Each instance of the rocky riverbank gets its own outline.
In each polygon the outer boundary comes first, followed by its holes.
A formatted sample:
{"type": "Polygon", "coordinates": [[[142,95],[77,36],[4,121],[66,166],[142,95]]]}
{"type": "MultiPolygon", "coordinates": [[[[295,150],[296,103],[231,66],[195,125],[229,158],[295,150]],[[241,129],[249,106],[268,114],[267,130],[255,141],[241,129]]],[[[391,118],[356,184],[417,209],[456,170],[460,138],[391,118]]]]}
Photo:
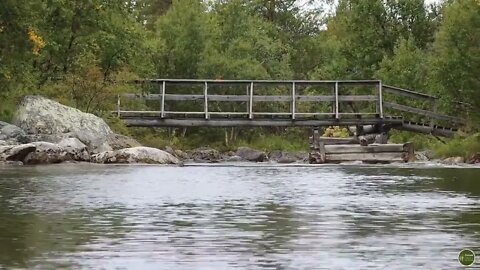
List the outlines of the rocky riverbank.
{"type": "MultiPolygon", "coordinates": [[[[168,147],[162,150],[143,146],[134,139],[126,136],[114,133],[103,119],[96,116],[39,96],[26,96],[19,105],[12,124],[0,121],[0,164],[23,164],[27,165],[40,164],[50,164],[66,162],[86,162],[106,164],[132,164],[136,163],[159,164],[180,164],[184,162],[207,163],[234,162],[272,162],[284,164],[291,163],[308,163],[308,152],[293,153],[281,151],[266,152],[246,147],[241,147],[234,151],[223,153],[211,148],[201,148],[185,151],[168,147]]],[[[450,165],[466,163],[473,164],[480,164],[480,152],[468,159],[461,157],[451,157],[439,160],[435,159],[431,151],[416,152],[416,160],[422,162],[430,161],[450,165]]]]}
{"type": "Polygon", "coordinates": [[[135,140],[129,137],[114,133],[104,120],[92,114],[84,113],[78,110],[39,96],[26,96],[18,107],[12,124],[0,122],[0,163],[7,164],[49,164],[67,162],[121,163],[181,164],[180,160],[166,151],[142,146],[135,140]]]}
{"type": "Polygon", "coordinates": [[[212,148],[201,148],[184,152],[168,147],[164,150],[142,146],[133,138],[114,133],[103,119],[96,116],[39,96],[26,96],[18,107],[12,124],[0,121],[0,164],[16,164],[20,165],[53,164],[67,162],[86,162],[107,164],[124,163],[128,164],[137,163],[160,164],[180,164],[184,162],[210,163],[227,162],[264,162],[268,161],[280,163],[308,163],[308,153],[291,153],[279,151],[274,151],[270,153],[245,147],[240,147],[234,152],[222,153],[212,148]]]}

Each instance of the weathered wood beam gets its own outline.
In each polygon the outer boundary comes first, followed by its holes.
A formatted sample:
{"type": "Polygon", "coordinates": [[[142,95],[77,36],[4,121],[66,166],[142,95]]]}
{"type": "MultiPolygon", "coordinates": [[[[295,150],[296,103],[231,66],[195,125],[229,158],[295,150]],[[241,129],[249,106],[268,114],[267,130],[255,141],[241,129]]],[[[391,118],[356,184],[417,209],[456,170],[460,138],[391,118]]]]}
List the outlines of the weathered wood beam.
{"type": "Polygon", "coordinates": [[[398,122],[398,120],[362,119],[340,119],[308,120],[276,119],[216,119],[212,118],[208,120],[200,118],[180,119],[161,119],[155,118],[151,119],[145,118],[126,118],[123,119],[127,126],[159,127],[198,127],[202,126],[207,127],[270,127],[274,126],[281,127],[292,127],[297,126],[310,127],[327,126],[338,125],[342,126],[355,125],[370,125],[374,124],[398,122]]]}
{"type": "Polygon", "coordinates": [[[385,85],[383,85],[383,88],[384,92],[400,95],[413,98],[418,98],[428,100],[434,101],[433,100],[437,99],[437,97],[430,95],[422,93],[396,87],[385,85]]]}
{"type": "Polygon", "coordinates": [[[384,102],[384,107],[416,114],[422,115],[441,120],[448,121],[452,121],[458,123],[463,123],[466,121],[463,119],[459,118],[445,115],[436,113],[429,111],[412,107],[404,105],[393,103],[388,102],[384,102]]]}
{"type": "Polygon", "coordinates": [[[384,153],[353,153],[331,154],[326,154],[326,162],[335,162],[356,161],[379,162],[405,162],[408,160],[407,153],[401,152],[392,152],[388,153],[382,152],[384,153]]]}
{"type": "Polygon", "coordinates": [[[404,125],[397,126],[394,128],[401,130],[409,131],[419,133],[430,134],[438,136],[447,137],[452,137],[455,135],[456,131],[449,129],[447,129],[432,127],[424,125],[418,125],[406,123],[402,124],[404,125]]]}
{"type": "MultiPolygon", "coordinates": [[[[197,101],[204,100],[205,95],[197,94],[138,94],[128,93],[121,96],[132,99],[157,100],[161,100],[164,95],[166,101],[197,101]]],[[[249,101],[250,95],[208,95],[208,101],[221,101],[242,102],[249,101]]],[[[292,96],[266,95],[262,96],[258,95],[253,95],[253,102],[292,102],[292,96]]],[[[339,102],[350,102],[375,101],[379,99],[375,96],[369,95],[339,95],[339,102]]],[[[318,96],[300,95],[295,97],[296,102],[331,102],[335,101],[335,96],[318,96]]]]}
{"type": "Polygon", "coordinates": [[[371,144],[367,146],[355,145],[330,145],[326,144],[325,149],[327,154],[354,153],[371,153],[394,152],[404,152],[404,144],[371,144]]]}
{"type": "Polygon", "coordinates": [[[134,80],[133,83],[143,83],[147,82],[154,83],[161,83],[166,82],[167,84],[184,85],[201,85],[206,82],[213,85],[247,85],[253,82],[254,83],[259,86],[262,85],[283,85],[287,86],[292,84],[294,81],[296,84],[307,85],[331,85],[337,82],[342,85],[357,86],[373,86],[378,84],[379,80],[226,80],[204,79],[144,79],[142,80],[134,80]]]}

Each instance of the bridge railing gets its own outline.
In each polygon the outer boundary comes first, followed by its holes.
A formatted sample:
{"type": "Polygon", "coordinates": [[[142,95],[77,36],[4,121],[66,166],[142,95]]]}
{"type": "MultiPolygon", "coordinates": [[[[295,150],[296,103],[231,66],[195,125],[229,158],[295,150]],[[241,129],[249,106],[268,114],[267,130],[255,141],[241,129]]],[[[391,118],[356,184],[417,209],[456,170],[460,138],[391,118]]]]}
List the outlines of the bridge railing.
{"type": "Polygon", "coordinates": [[[408,130],[429,133],[436,129],[455,128],[465,124],[464,118],[444,114],[438,111],[439,99],[434,96],[384,84],[379,80],[332,80],[328,81],[304,80],[209,80],[184,79],[135,80],[135,84],[151,86],[147,91],[140,93],[127,93],[118,96],[116,113],[119,118],[128,119],[132,125],[166,125],[201,126],[205,125],[218,126],[274,126],[278,125],[293,126],[307,126],[353,124],[358,123],[391,123],[404,126],[408,130]],[[127,109],[124,103],[124,99],[140,101],[151,104],[142,110],[127,109]],[[184,103],[193,104],[198,108],[192,110],[192,106],[184,106],[184,103]],[[274,94],[263,91],[274,88],[274,94]],[[195,93],[184,89],[194,89],[195,93]],[[266,111],[272,107],[274,111],[266,111]]]}
{"type": "Polygon", "coordinates": [[[141,84],[150,83],[158,86],[158,93],[126,93],[118,96],[116,113],[120,117],[125,116],[147,114],[157,116],[162,119],[182,115],[201,117],[208,119],[214,117],[231,116],[243,117],[249,119],[268,116],[277,117],[286,117],[292,120],[303,118],[323,116],[338,119],[342,117],[363,116],[369,116],[375,118],[384,118],[382,91],[382,83],[378,80],[341,80],[323,81],[287,80],[283,81],[271,80],[205,80],[183,79],[156,79],[154,80],[140,80],[135,82],[141,84]],[[149,110],[135,111],[122,108],[122,98],[159,101],[158,110],[149,110]],[[243,111],[214,111],[210,105],[214,102],[241,102],[246,105],[243,111]],[[168,107],[166,102],[185,102],[190,101],[203,103],[202,110],[190,111],[180,111],[168,107]],[[255,109],[255,104],[260,102],[277,103],[288,103],[289,111],[268,112],[255,109]],[[298,109],[301,104],[309,102],[319,104],[330,104],[330,111],[302,111],[298,109]],[[281,87],[289,89],[288,95],[268,95],[257,92],[260,87],[281,87]],[[245,94],[220,94],[210,91],[213,87],[244,87],[245,94]],[[374,106],[374,110],[364,110],[348,111],[343,104],[361,103],[367,103],[374,106]],[[168,91],[180,87],[198,87],[202,87],[202,93],[189,94],[168,91]],[[340,90],[357,87],[369,87],[370,94],[343,94],[340,90]],[[310,94],[304,94],[301,90],[310,87],[322,87],[331,93],[326,95],[310,94]]]}
{"type": "Polygon", "coordinates": [[[447,123],[451,126],[461,126],[466,122],[462,117],[450,116],[439,112],[438,108],[439,98],[435,96],[397,87],[387,85],[383,85],[384,94],[391,94],[396,97],[406,97],[408,101],[408,105],[389,100],[384,98],[383,103],[384,108],[393,110],[398,112],[407,113],[421,117],[428,120],[429,126],[433,128],[437,123],[447,123]],[[412,106],[421,101],[426,102],[429,108],[420,108],[417,106],[412,106]]]}

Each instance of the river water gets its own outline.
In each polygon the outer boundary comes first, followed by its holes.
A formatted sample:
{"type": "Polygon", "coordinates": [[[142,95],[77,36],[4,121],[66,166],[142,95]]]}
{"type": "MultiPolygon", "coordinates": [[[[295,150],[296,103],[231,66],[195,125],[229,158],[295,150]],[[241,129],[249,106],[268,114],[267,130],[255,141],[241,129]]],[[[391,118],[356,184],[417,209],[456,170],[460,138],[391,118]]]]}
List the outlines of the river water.
{"type": "Polygon", "coordinates": [[[31,167],[0,167],[0,268],[52,269],[56,268],[107,269],[412,269],[459,269],[457,257],[461,248],[468,247],[480,252],[480,168],[445,168],[425,165],[391,166],[336,165],[303,167],[250,166],[230,167],[201,167],[120,166],[86,165],[56,165],[31,167]]]}

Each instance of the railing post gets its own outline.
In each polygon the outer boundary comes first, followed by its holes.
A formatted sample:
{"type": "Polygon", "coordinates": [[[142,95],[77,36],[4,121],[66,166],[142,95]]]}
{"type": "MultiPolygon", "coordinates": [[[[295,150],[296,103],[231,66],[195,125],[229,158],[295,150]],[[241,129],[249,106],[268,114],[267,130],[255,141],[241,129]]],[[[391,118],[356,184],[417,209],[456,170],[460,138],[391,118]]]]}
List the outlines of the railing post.
{"type": "Polygon", "coordinates": [[[295,82],[292,83],[292,87],[291,94],[292,94],[291,107],[292,120],[295,120],[296,106],[296,86],[295,82]]]}
{"type": "MultiPolygon", "coordinates": [[[[432,99],[432,111],[435,113],[437,113],[437,99],[432,99]]],[[[433,130],[435,123],[435,122],[434,118],[431,118],[430,124],[430,128],[433,130]]]]}
{"type": "Polygon", "coordinates": [[[205,82],[204,87],[204,107],[205,119],[209,119],[208,108],[208,84],[209,83],[205,82]]]}
{"type": "Polygon", "coordinates": [[[249,119],[253,119],[253,96],[254,84],[252,81],[250,85],[249,100],[249,119]]]}
{"type": "MultiPolygon", "coordinates": [[[[249,103],[250,105],[249,98],[246,102],[246,111],[248,114],[250,110],[250,106],[249,103]]],[[[246,96],[249,97],[250,93],[249,89],[249,85],[247,85],[246,88],[246,96]]]]}
{"type": "Polygon", "coordinates": [[[120,118],[121,116],[121,98],[119,93],[117,96],[117,117],[120,118]]]}
{"type": "Polygon", "coordinates": [[[338,119],[339,119],[339,92],[338,81],[336,81],[335,84],[335,118],[338,119]]]}
{"type": "Polygon", "coordinates": [[[383,105],[383,85],[382,81],[379,81],[378,90],[378,110],[380,110],[376,113],[378,113],[380,118],[382,119],[384,118],[383,105]]]}
{"type": "Polygon", "coordinates": [[[165,116],[165,98],[166,86],[166,82],[164,81],[162,81],[161,85],[160,83],[161,97],[161,118],[164,118],[165,116]]]}

